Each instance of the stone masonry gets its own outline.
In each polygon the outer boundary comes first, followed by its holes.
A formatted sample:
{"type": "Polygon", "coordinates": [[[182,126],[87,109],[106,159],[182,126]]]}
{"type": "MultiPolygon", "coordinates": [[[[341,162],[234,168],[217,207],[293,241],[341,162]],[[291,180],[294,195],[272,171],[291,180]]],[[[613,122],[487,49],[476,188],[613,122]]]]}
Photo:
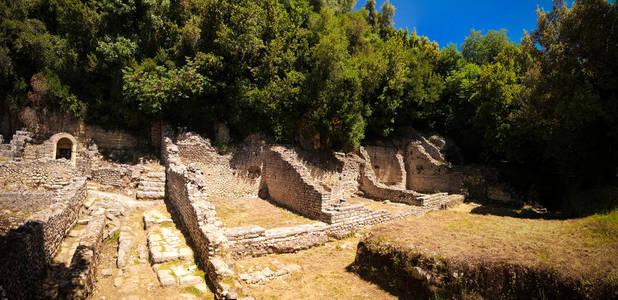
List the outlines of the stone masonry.
{"type": "Polygon", "coordinates": [[[64,237],[77,221],[77,217],[86,197],[86,178],[76,178],[68,185],[62,189],[51,192],[35,192],[16,194],[0,195],[0,253],[3,253],[3,258],[0,262],[0,271],[3,275],[0,279],[0,295],[13,299],[34,298],[42,289],[41,283],[46,271],[46,267],[51,261],[64,237]]]}
{"type": "Polygon", "coordinates": [[[276,202],[312,219],[320,219],[322,211],[331,203],[330,192],[327,187],[318,182],[314,181],[306,167],[295,158],[293,152],[281,147],[273,147],[264,154],[264,165],[262,173],[262,180],[260,186],[260,193],[276,202]]]}

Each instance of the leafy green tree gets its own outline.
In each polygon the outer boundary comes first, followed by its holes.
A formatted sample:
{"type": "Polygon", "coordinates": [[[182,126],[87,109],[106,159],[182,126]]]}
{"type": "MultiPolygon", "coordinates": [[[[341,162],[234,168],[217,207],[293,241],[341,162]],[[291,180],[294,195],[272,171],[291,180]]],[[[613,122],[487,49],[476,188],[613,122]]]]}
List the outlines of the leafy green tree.
{"type": "Polygon", "coordinates": [[[364,9],[368,12],[367,19],[370,25],[374,27],[377,26],[379,19],[379,15],[376,9],[376,1],[374,0],[367,0],[364,6],[364,9]]]}
{"type": "Polygon", "coordinates": [[[496,57],[507,48],[514,46],[508,39],[506,30],[497,31],[489,30],[485,35],[480,31],[471,30],[470,35],[465,40],[461,47],[463,57],[469,62],[482,65],[494,62],[496,57]]]}
{"type": "Polygon", "coordinates": [[[618,155],[615,150],[618,146],[618,61],[618,7],[616,3],[602,0],[577,0],[569,9],[565,1],[556,0],[551,11],[538,10],[538,27],[521,42],[530,56],[526,82],[530,93],[525,99],[518,125],[518,139],[530,145],[530,136],[537,145],[526,152],[516,153],[523,163],[533,161],[533,157],[540,157],[544,163],[538,165],[544,170],[534,169],[545,175],[550,171],[561,185],[548,185],[555,189],[566,190],[603,184],[615,180],[618,155]]]}
{"type": "Polygon", "coordinates": [[[380,22],[383,26],[388,27],[393,27],[394,23],[393,18],[395,14],[395,7],[391,4],[389,0],[386,0],[381,7],[380,22]]]}

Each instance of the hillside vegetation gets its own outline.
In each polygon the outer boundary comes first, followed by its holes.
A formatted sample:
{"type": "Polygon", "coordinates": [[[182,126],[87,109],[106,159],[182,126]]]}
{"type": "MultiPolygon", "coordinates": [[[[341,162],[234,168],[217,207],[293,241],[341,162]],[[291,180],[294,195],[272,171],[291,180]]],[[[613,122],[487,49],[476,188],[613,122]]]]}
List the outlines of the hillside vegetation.
{"type": "Polygon", "coordinates": [[[395,8],[387,1],[377,10],[375,0],[368,0],[361,11],[351,11],[357,1],[351,0],[0,0],[0,111],[19,112],[22,122],[29,126],[47,111],[58,111],[108,127],[121,127],[139,131],[158,120],[211,134],[215,123],[226,123],[237,138],[258,130],[274,137],[277,142],[292,143],[301,137],[318,141],[321,148],[351,151],[364,141],[388,138],[404,125],[451,136],[462,149],[468,161],[493,164],[505,162],[513,183],[523,192],[534,191],[547,204],[558,206],[577,191],[615,184],[618,164],[618,4],[604,0],[576,0],[570,8],[561,0],[555,0],[552,11],[538,11],[538,27],[516,44],[509,40],[505,31],[471,32],[459,49],[452,44],[441,48],[427,37],[392,27],[395,8]]]}

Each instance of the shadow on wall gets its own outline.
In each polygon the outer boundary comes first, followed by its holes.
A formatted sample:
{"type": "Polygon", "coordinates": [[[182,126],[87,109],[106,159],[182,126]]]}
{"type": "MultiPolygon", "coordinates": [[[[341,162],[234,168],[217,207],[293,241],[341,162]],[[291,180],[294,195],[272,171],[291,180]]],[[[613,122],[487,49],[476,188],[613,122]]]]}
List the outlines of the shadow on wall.
{"type": "Polygon", "coordinates": [[[39,296],[43,289],[42,283],[46,273],[48,262],[46,261],[44,243],[43,224],[36,221],[31,221],[19,227],[8,231],[0,237],[0,253],[2,253],[2,259],[0,259],[0,298],[17,299],[33,299],[39,296]]]}

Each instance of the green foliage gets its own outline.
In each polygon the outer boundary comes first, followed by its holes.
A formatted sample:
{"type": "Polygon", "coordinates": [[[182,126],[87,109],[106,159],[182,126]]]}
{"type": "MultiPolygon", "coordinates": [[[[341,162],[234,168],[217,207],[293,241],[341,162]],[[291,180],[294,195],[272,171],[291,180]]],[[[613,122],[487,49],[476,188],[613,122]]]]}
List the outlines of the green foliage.
{"type": "Polygon", "coordinates": [[[159,120],[211,134],[215,123],[228,123],[233,137],[240,138],[251,132],[264,132],[282,143],[294,143],[301,137],[322,148],[353,150],[366,140],[389,138],[403,125],[453,136],[469,161],[483,163],[507,162],[515,169],[512,176],[523,192],[533,187],[538,192],[564,190],[566,194],[615,181],[618,162],[618,107],[617,94],[618,84],[618,11],[616,3],[603,0],[576,0],[570,9],[564,1],[556,0],[552,11],[538,11],[538,28],[517,44],[509,41],[506,31],[472,31],[458,50],[454,44],[444,48],[417,33],[393,28],[394,6],[385,0],[378,11],[375,0],[366,1],[363,10],[352,12],[356,0],[192,0],[180,1],[128,0],[36,0],[30,1],[0,1],[0,109],[16,110],[28,106],[37,111],[56,110],[106,126],[120,126],[138,131],[159,120]]]}
{"type": "Polygon", "coordinates": [[[170,105],[176,104],[179,100],[187,99],[198,96],[210,85],[207,79],[197,71],[202,62],[207,58],[203,55],[197,57],[197,61],[187,58],[187,64],[180,68],[152,65],[152,61],[145,61],[144,64],[123,69],[123,94],[127,99],[138,102],[140,109],[145,112],[151,114],[155,114],[159,113],[164,109],[170,109],[170,105]]]}

